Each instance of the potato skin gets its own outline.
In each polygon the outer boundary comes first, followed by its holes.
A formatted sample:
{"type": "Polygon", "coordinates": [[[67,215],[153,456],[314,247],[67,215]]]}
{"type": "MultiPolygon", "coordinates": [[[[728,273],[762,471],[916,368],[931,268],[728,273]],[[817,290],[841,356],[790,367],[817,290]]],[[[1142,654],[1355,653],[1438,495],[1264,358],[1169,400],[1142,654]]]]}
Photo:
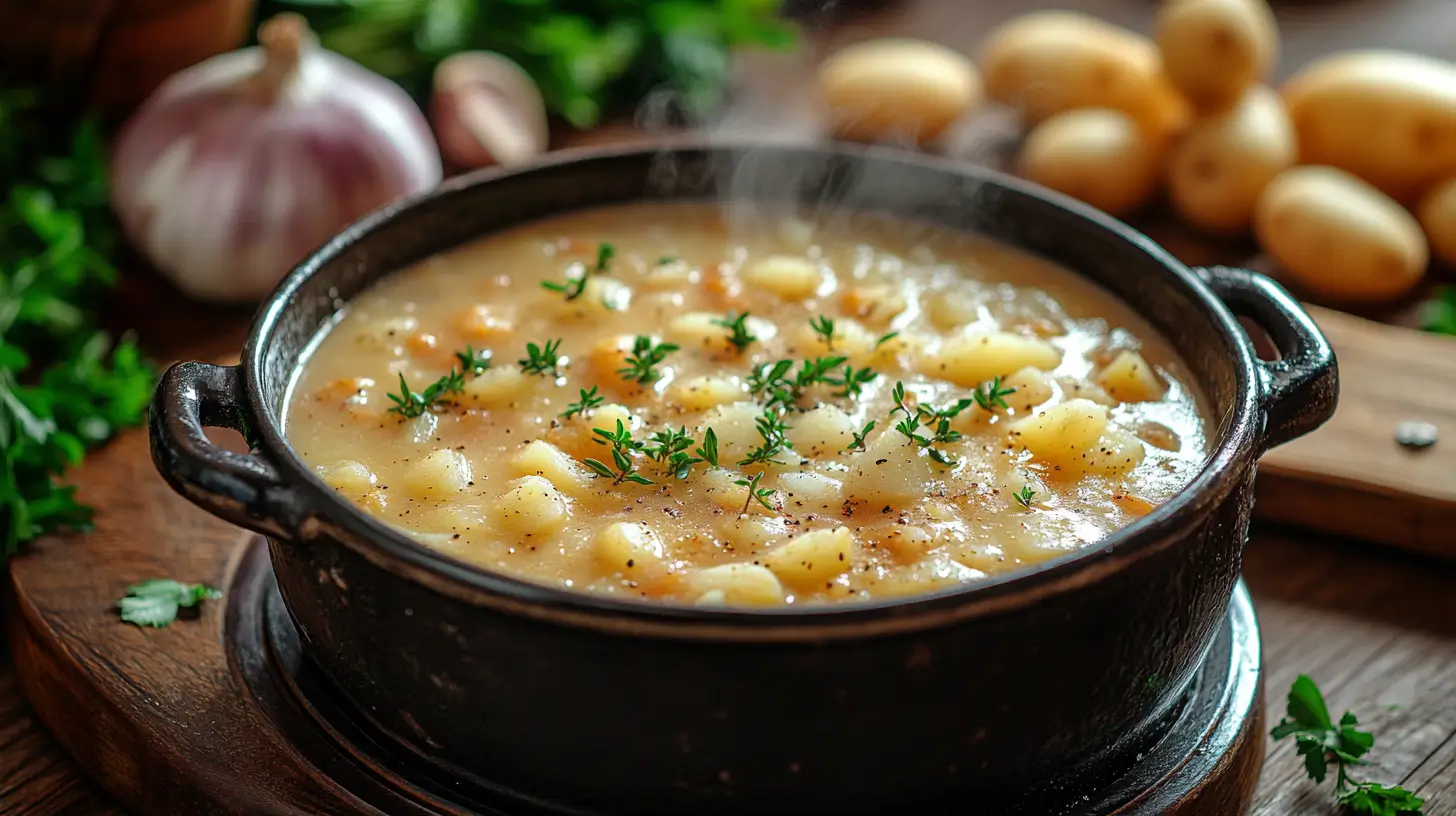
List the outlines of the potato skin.
{"type": "Polygon", "coordinates": [[[1441,260],[1450,265],[1456,265],[1456,176],[1435,186],[1423,197],[1417,210],[1418,216],[1432,249],[1441,260]]]}
{"type": "Polygon", "coordinates": [[[1260,86],[1250,89],[1232,110],[1196,122],[1172,151],[1168,173],[1169,195],[1173,206],[1183,218],[1204,231],[1219,235],[1232,235],[1248,230],[1259,195],[1272,179],[1297,161],[1298,150],[1293,128],[1279,96],[1272,89],[1260,86]]]}
{"type": "Polygon", "coordinates": [[[1164,4],[1155,25],[1155,37],[1162,55],[1164,72],[1173,86],[1199,110],[1206,113],[1225,110],[1238,102],[1249,87],[1265,79],[1276,61],[1278,48],[1278,34],[1275,19],[1265,0],[1175,0],[1164,4]]]}
{"type": "Polygon", "coordinates": [[[1255,214],[1255,232],[1263,248],[1281,265],[1286,279],[1305,292],[1332,303],[1358,305],[1384,302],[1405,294],[1419,282],[1427,264],[1429,252],[1426,240],[1415,218],[1390,197],[1341,169],[1317,166],[1300,166],[1284,171],[1269,184],[1259,199],[1255,214]]]}
{"type": "Polygon", "coordinates": [[[870,142],[904,138],[919,145],[936,140],[947,127],[977,105],[984,98],[980,75],[969,59],[947,47],[927,41],[905,38],[887,38],[850,45],[827,58],[818,71],[818,82],[836,134],[841,138],[870,142]]]}
{"type": "Polygon", "coordinates": [[[1132,118],[1121,112],[1109,109],[1087,108],[1060,113],[1037,126],[1028,134],[1017,160],[1018,173],[1028,179],[1083,201],[1114,215],[1127,214],[1147,204],[1157,192],[1162,170],[1163,149],[1158,140],[1144,133],[1132,118]]]}
{"type": "Polygon", "coordinates": [[[1186,119],[1188,105],[1175,95],[1162,71],[1161,58],[1154,43],[1146,37],[1075,11],[1049,11],[1024,14],[990,32],[981,50],[980,61],[988,97],[1015,108],[1028,124],[1035,124],[1057,114],[1076,109],[1094,107],[1108,108],[1126,113],[1148,131],[1161,133],[1177,127],[1186,119]]]}
{"type": "Polygon", "coordinates": [[[1308,164],[1327,165],[1348,171],[1404,203],[1411,203],[1431,186],[1456,174],[1456,64],[1428,57],[1393,51],[1361,51],[1336,54],[1309,63],[1280,89],[1298,137],[1301,161],[1308,164]]]}

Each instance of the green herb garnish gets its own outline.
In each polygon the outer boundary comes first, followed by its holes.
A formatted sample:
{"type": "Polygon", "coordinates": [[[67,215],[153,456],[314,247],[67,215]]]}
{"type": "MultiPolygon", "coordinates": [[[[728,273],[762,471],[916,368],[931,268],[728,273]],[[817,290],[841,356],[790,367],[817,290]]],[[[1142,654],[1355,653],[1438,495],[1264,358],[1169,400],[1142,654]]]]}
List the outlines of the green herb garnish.
{"type": "Polygon", "coordinates": [[[395,405],[388,410],[407,419],[421,416],[443,402],[449,394],[460,392],[464,386],[464,375],[453,367],[450,372],[428,386],[422,392],[416,393],[410,389],[403,374],[399,374],[400,394],[388,393],[388,397],[395,405]]]}
{"type": "Polygon", "coordinates": [[[1330,763],[1336,765],[1335,794],[1337,803],[1354,813],[1370,816],[1395,816],[1399,814],[1420,813],[1425,800],[1402,788],[1355,780],[1349,774],[1350,767],[1368,764],[1362,757],[1373,747],[1373,735],[1355,728],[1359,721],[1353,713],[1345,712],[1337,724],[1333,722],[1319,688],[1308,676],[1300,675],[1293,683],[1287,697],[1286,716],[1270,731],[1274,741],[1294,737],[1298,755],[1303,758],[1306,773],[1317,785],[1326,779],[1330,763]]]}
{"type": "Polygon", "coordinates": [[[734,484],[747,487],[748,495],[740,515],[747,514],[752,503],[756,501],[770,512],[775,514],[779,511],[769,500],[776,492],[771,489],[761,489],[757,487],[764,473],[760,472],[747,479],[735,480],[734,484]]]}
{"type": "Polygon", "coordinates": [[[1456,336],[1456,286],[1444,285],[1437,288],[1434,297],[1422,306],[1422,327],[1425,331],[1456,336]]]}
{"type": "Polygon", "coordinates": [[[810,319],[809,323],[812,330],[823,339],[827,350],[832,352],[835,326],[835,322],[831,319],[823,315],[818,316],[810,319]]]}
{"type": "Polygon", "coordinates": [[[611,113],[629,112],[642,106],[644,89],[664,89],[671,102],[644,106],[664,123],[682,117],[695,124],[714,111],[723,98],[730,77],[730,53],[740,46],[789,49],[796,40],[793,26],[780,18],[780,0],[616,0],[610,3],[522,0],[506,3],[463,0],[259,0],[257,19],[266,19],[280,11],[303,13],[325,46],[400,84],[418,100],[428,100],[433,72],[440,60],[464,51],[498,52],[520,65],[539,88],[548,110],[580,130],[590,130],[611,113]]]}
{"type": "Polygon", "coordinates": [[[901,333],[897,331],[892,331],[878,338],[873,347],[878,350],[882,345],[898,336],[901,333]]]}
{"type": "Polygon", "coordinates": [[[785,379],[794,363],[786,358],[772,363],[762,363],[755,367],[746,382],[751,394],[757,397],[764,396],[772,396],[775,391],[787,386],[789,382],[785,379]]]}
{"type": "Polygon", "coordinates": [[[546,340],[543,347],[533,343],[527,343],[527,358],[517,360],[523,371],[529,374],[559,376],[558,368],[560,361],[559,349],[563,339],[558,338],[546,340]]]}
{"type": "Polygon", "coordinates": [[[567,410],[559,415],[563,418],[569,419],[575,415],[585,415],[604,402],[605,398],[598,395],[598,389],[595,385],[588,389],[579,389],[580,399],[576,402],[568,404],[567,410]]]}
{"type": "Polygon", "coordinates": [[[997,408],[1006,409],[1010,408],[1004,397],[1014,394],[1017,388],[1001,388],[1001,378],[998,376],[988,383],[984,383],[973,391],[972,395],[975,403],[987,412],[994,412],[997,408]]]}
{"type": "Polygon", "coordinates": [[[668,343],[657,343],[650,337],[640,335],[634,338],[632,349],[625,361],[627,365],[616,371],[626,381],[644,384],[654,382],[660,377],[656,367],[671,353],[679,350],[679,345],[668,343]]]}
{"type": "Polygon", "coordinates": [[[602,429],[593,429],[595,435],[594,442],[609,447],[615,470],[599,460],[589,458],[584,460],[585,465],[602,477],[612,479],[615,486],[625,481],[645,485],[650,485],[655,483],[638,472],[632,457],[644,448],[644,443],[633,440],[630,432],[621,420],[617,420],[615,432],[602,429]]]}
{"type": "Polygon", "coordinates": [[[1028,485],[1022,485],[1024,486],[1013,495],[1014,500],[1025,509],[1031,510],[1037,492],[1028,485]]]}
{"type": "Polygon", "coordinates": [[[974,401],[967,399],[960,400],[942,410],[919,404],[913,412],[905,403],[907,396],[903,383],[898,381],[892,390],[892,399],[895,404],[889,415],[892,420],[897,412],[903,412],[904,418],[894,425],[895,430],[904,435],[909,443],[925,450],[930,458],[943,465],[954,466],[957,461],[944,452],[931,446],[935,444],[953,443],[962,440],[962,434],[950,427],[951,420],[974,401]],[[932,432],[928,437],[919,433],[922,423],[932,432]]]}
{"type": "Polygon", "coordinates": [[[657,261],[657,266],[665,266],[673,263],[680,259],[675,256],[661,256],[657,261]]]}
{"type": "Polygon", "coordinates": [[[147,580],[128,588],[124,597],[117,603],[121,621],[139,626],[159,628],[168,626],[176,620],[180,609],[194,607],[204,601],[222,597],[222,593],[217,589],[198,583],[194,584],[159,578],[147,580]]]}
{"type": "Polygon", "coordinates": [[[649,441],[643,449],[644,454],[652,460],[666,464],[668,472],[675,478],[686,479],[693,465],[704,461],[704,459],[693,456],[687,452],[695,443],[684,426],[678,430],[668,429],[656,432],[649,437],[649,441]]]}
{"type": "Polygon", "coordinates": [[[851,365],[846,365],[843,370],[843,375],[837,378],[828,376],[824,380],[830,384],[840,386],[841,390],[833,395],[846,398],[857,398],[865,385],[877,379],[878,374],[868,367],[856,369],[851,365]]]}
{"type": "Polygon", "coordinates": [[[862,451],[866,449],[866,438],[871,431],[876,427],[876,421],[870,421],[859,431],[853,433],[853,441],[851,445],[843,449],[844,452],[858,450],[862,451]]]}
{"type": "MultiPolygon", "coordinates": [[[[593,274],[610,274],[609,263],[615,253],[613,245],[602,241],[598,246],[597,258],[594,268],[583,267],[581,275],[576,277],[568,277],[565,282],[551,281],[542,281],[541,286],[547,290],[564,293],[568,301],[575,300],[583,294],[589,280],[593,274]]],[[[602,305],[610,311],[616,311],[613,305],[608,303],[603,298],[602,305]]]]}
{"type": "Polygon", "coordinates": [[[67,469],[79,465],[88,450],[110,439],[119,429],[141,422],[155,386],[157,373],[130,338],[116,343],[100,328],[99,308],[118,276],[111,263],[119,233],[109,203],[105,143],[95,119],[78,123],[54,117],[42,100],[62,98],[38,90],[0,90],[0,280],[0,564],[25,542],[55,529],[88,529],[93,510],[76,501],[74,488],[60,482],[67,469]]]}
{"type": "Polygon", "coordinates": [[[783,464],[772,457],[789,447],[786,437],[788,427],[782,415],[773,409],[768,409],[755,422],[755,426],[763,440],[762,444],[747,453],[746,458],[738,462],[739,466],[770,463],[783,464]]]}
{"type": "Polygon", "coordinates": [[[694,451],[696,455],[713,467],[720,467],[718,453],[718,440],[715,431],[711,428],[706,428],[701,446],[694,451]]]}
{"type": "Polygon", "coordinates": [[[728,340],[740,353],[750,345],[759,339],[749,331],[745,323],[750,314],[746,312],[739,314],[730,312],[725,318],[713,320],[713,324],[729,329],[730,333],[728,340]]]}
{"type": "Polygon", "coordinates": [[[489,369],[492,361],[492,356],[490,350],[485,350],[478,352],[468,345],[462,350],[455,353],[456,359],[460,361],[462,371],[476,377],[489,369]]]}

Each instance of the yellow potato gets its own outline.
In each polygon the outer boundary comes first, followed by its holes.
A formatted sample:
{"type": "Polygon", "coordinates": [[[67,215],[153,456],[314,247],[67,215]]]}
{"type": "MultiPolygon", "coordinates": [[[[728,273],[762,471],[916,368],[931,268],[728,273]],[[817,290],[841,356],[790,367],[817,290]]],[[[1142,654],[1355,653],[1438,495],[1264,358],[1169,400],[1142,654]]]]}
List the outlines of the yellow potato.
{"type": "Polygon", "coordinates": [[[915,39],[888,38],[850,45],[827,58],[818,71],[818,81],[835,133],[842,138],[869,142],[903,138],[921,144],[935,140],[949,125],[976,105],[983,98],[980,76],[969,59],[942,45],[915,39]]]}
{"type": "Polygon", "coordinates": [[[1163,152],[1158,140],[1147,136],[1127,114],[1108,109],[1086,108],[1059,114],[1036,126],[1028,135],[1017,160],[1017,171],[1027,179],[1079,199],[1114,215],[1125,214],[1146,205],[1157,191],[1163,152]]]}
{"type": "Polygon", "coordinates": [[[1263,248],[1283,267],[1286,279],[1302,290],[1329,301],[1353,304],[1380,302],[1400,296],[1419,283],[1428,259],[1428,247],[1417,220],[1394,200],[1349,173],[1331,167],[1304,166],[1288,169],[1269,184],[1257,203],[1254,222],[1255,232],[1263,248]]]}
{"type": "Polygon", "coordinates": [[[1024,14],[995,29],[987,38],[980,60],[989,97],[1017,109],[1028,123],[1036,123],[1060,113],[1078,108],[1101,107],[1123,111],[1151,131],[1162,131],[1186,118],[1186,104],[1173,94],[1163,74],[1159,51],[1150,39],[1083,14],[1069,11],[1049,11],[1024,14]]]}
{"type": "Polygon", "coordinates": [[[1248,230],[1259,195],[1276,175],[1297,162],[1297,147],[1292,126],[1278,94],[1262,86],[1251,89],[1233,109],[1196,123],[1173,151],[1169,165],[1169,196],[1179,214],[1201,229],[1218,234],[1232,234],[1248,230]]]}
{"type": "Polygon", "coordinates": [[[1456,265],[1456,177],[1434,186],[1422,199],[1417,212],[1433,251],[1446,263],[1456,265]]]}
{"type": "Polygon", "coordinates": [[[1340,168],[1356,175],[1400,201],[1410,203],[1431,186],[1456,174],[1456,64],[1419,55],[1388,51],[1361,51],[1332,55],[1310,63],[1286,83],[1281,92],[1298,136],[1301,162],[1340,168]]]}
{"type": "Polygon", "coordinates": [[[1276,59],[1278,47],[1278,34],[1275,19],[1265,0],[1179,0],[1164,3],[1155,27],[1155,37],[1162,56],[1164,71],[1174,87],[1201,111],[1220,111],[1236,104],[1250,86],[1266,78],[1276,59]]]}

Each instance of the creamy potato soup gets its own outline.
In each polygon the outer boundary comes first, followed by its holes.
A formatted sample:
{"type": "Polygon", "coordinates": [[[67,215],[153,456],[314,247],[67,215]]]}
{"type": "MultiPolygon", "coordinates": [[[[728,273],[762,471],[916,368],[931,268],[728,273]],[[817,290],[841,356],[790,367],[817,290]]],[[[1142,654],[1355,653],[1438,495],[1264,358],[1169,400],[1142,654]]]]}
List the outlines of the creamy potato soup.
{"type": "Polygon", "coordinates": [[[1205,458],[1205,422],[1185,367],[1145,323],[1104,291],[1046,262],[981,238],[921,225],[842,213],[808,220],[678,202],[573,213],[487,237],[397,273],[354,300],[317,345],[290,393],[286,434],[298,453],[347,499],[431,547],[479,567],[588,593],[709,605],[781,605],[896,597],[977,581],[1086,547],[1163,503],[1191,479],[1205,458]]]}

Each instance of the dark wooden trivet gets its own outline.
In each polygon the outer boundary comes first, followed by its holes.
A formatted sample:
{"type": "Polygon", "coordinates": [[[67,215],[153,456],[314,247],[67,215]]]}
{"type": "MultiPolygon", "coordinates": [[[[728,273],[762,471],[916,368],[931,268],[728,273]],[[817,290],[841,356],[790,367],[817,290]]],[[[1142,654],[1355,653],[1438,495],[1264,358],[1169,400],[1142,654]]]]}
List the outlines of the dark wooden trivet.
{"type": "MultiPolygon", "coordinates": [[[[108,508],[97,531],[85,537],[48,539],[12,563],[9,627],[18,675],[40,718],[91,775],[135,812],[147,814],[478,814],[516,816],[530,812],[449,779],[432,778],[407,755],[377,737],[339,701],[299,652],[296,635],[277,596],[263,541],[203,514],[170,492],[152,471],[142,434],[129,434],[104,450],[82,475],[82,498],[108,508]],[[199,615],[160,630],[143,630],[118,622],[113,605],[128,583],[161,574],[225,587],[226,600],[204,605],[199,615]]],[[[1251,797],[1264,752],[1259,637],[1250,599],[1241,585],[1203,670],[1162,740],[1117,778],[1065,791],[1063,810],[1036,816],[1146,815],[1227,816],[1244,811],[1251,797]]]]}

